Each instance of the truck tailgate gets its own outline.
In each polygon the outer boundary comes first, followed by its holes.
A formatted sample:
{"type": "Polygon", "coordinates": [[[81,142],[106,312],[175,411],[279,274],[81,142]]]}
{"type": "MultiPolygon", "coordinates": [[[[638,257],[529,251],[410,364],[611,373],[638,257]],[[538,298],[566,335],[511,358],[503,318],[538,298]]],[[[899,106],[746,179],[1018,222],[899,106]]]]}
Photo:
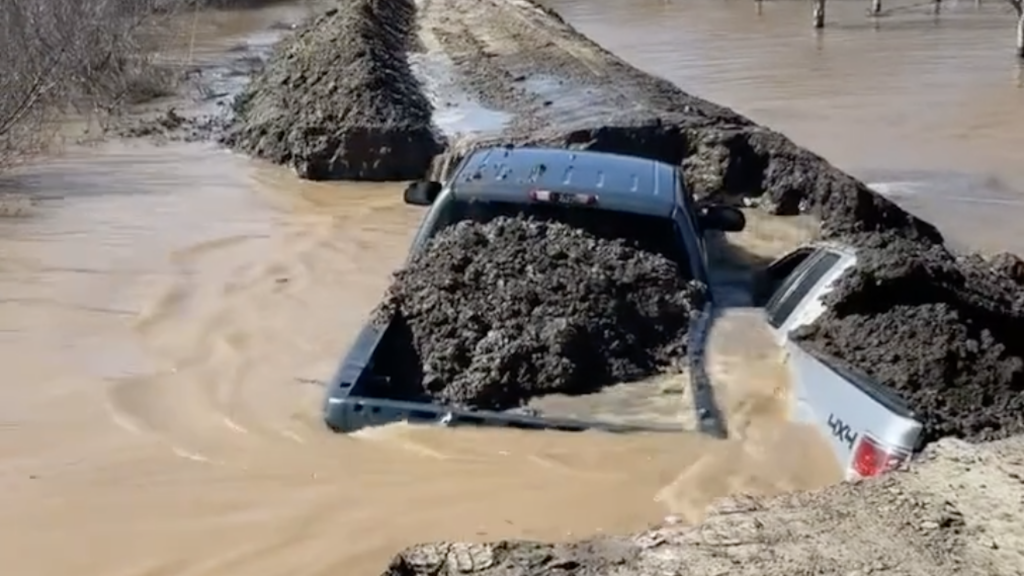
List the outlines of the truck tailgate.
{"type": "Polygon", "coordinates": [[[897,466],[908,459],[915,451],[922,426],[901,400],[863,374],[839,360],[809,349],[788,340],[785,344],[786,360],[791,382],[791,413],[794,420],[812,425],[825,435],[848,480],[880,474],[897,466]]]}

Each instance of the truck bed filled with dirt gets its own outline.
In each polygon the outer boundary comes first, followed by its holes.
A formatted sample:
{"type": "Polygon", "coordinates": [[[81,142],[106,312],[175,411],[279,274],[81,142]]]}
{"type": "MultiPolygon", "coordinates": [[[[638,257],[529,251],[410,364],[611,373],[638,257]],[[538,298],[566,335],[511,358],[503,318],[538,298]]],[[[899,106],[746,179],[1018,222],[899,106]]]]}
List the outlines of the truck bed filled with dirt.
{"type": "Polygon", "coordinates": [[[519,217],[499,217],[487,222],[462,221],[441,231],[397,276],[377,314],[385,322],[397,316],[409,331],[419,369],[407,374],[396,399],[428,399],[456,406],[500,410],[520,407],[533,398],[550,394],[586,394],[612,384],[642,379],[662,372],[681,369],[687,347],[687,332],[693,315],[701,311],[705,287],[687,278],[689,273],[657,248],[633,240],[637,234],[620,235],[614,226],[575,227],[561,222],[519,217]]]}

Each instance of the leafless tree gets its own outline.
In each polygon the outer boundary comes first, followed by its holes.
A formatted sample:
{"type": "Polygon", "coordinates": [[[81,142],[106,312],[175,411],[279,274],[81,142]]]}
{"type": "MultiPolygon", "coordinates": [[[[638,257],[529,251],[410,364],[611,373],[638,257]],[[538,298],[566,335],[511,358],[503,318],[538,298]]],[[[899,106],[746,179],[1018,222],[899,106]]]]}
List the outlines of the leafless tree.
{"type": "Polygon", "coordinates": [[[109,111],[141,95],[151,95],[166,76],[151,65],[149,39],[154,18],[166,16],[177,0],[0,0],[0,90],[0,169],[43,149],[51,142],[57,118],[73,109],[84,111],[109,111]]]}

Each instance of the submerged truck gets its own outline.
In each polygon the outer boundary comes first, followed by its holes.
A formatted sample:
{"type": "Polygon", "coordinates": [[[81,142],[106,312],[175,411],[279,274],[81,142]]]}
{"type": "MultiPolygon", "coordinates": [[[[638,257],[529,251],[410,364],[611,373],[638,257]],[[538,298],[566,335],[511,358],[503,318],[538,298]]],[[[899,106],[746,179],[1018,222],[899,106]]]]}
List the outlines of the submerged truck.
{"type": "Polygon", "coordinates": [[[755,288],[754,304],[764,306],[766,321],[785,354],[791,388],[791,417],[811,425],[824,435],[848,479],[876,476],[898,466],[910,458],[917,449],[922,426],[906,403],[888,387],[841,360],[789,339],[790,332],[817,320],[826,309],[825,299],[842,276],[857,264],[856,248],[838,243],[820,242],[798,248],[776,260],[762,272],[755,288]]]}
{"type": "MultiPolygon", "coordinates": [[[[521,215],[564,222],[604,237],[628,238],[675,261],[688,277],[710,283],[705,233],[741,231],[746,223],[742,212],[732,207],[698,202],[687,192],[680,167],[647,159],[597,152],[559,149],[495,147],[472,152],[439,181],[413,182],[404,192],[405,203],[428,208],[411,247],[409,258],[421,252],[438,232],[463,220],[485,222],[500,216],[521,215]]],[[[886,387],[835,358],[790,340],[790,332],[817,319],[825,309],[824,299],[840,276],[856,264],[856,250],[839,244],[819,243],[802,247],[776,260],[761,273],[754,296],[785,355],[791,383],[791,418],[815,427],[827,438],[835,456],[849,478],[875,476],[900,464],[914,453],[922,427],[907,406],[886,387]]],[[[414,388],[419,364],[409,331],[400,316],[383,323],[366,322],[328,385],[323,408],[325,424],[335,432],[351,432],[370,426],[400,421],[429,424],[497,426],[575,431],[593,429],[617,432],[681,429],[554,417],[533,411],[494,412],[464,409],[437,404],[414,388]]],[[[699,432],[725,437],[727,426],[716,405],[713,387],[702,364],[704,343],[715,302],[712,297],[689,331],[689,383],[699,432]]]]}
{"type": "MultiPolygon", "coordinates": [[[[647,159],[599,152],[558,149],[495,147],[470,152],[442,181],[413,182],[403,195],[406,203],[428,208],[411,246],[410,258],[421,252],[438,232],[461,221],[487,222],[497,217],[523,215],[537,219],[562,222],[600,237],[631,240],[644,248],[670,258],[688,278],[708,283],[708,263],[704,235],[708,230],[739,231],[746,225],[743,212],[728,206],[697,203],[686,190],[680,167],[647,159]]],[[[399,315],[384,324],[368,322],[362,329],[329,384],[324,406],[324,420],[333,431],[350,432],[364,427],[401,420],[426,423],[490,425],[540,429],[629,431],[667,429],[664,425],[647,426],[553,417],[534,411],[495,412],[463,409],[435,404],[417,389],[418,360],[407,328],[399,315]]],[[[690,371],[700,431],[724,435],[705,374],[698,366],[690,371]]],[[[697,339],[706,330],[690,330],[691,349],[700,350],[704,346],[697,339]]]]}

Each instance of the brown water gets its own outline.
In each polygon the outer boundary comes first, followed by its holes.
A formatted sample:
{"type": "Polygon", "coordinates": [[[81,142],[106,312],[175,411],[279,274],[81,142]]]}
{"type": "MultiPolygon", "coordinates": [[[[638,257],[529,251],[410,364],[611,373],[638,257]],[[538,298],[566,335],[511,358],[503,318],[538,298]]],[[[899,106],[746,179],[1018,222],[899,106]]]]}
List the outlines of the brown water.
{"type": "MultiPolygon", "coordinates": [[[[685,435],[616,436],[388,427],[349,437],[328,434],[318,420],[322,389],[305,381],[326,377],[401,260],[420,212],[402,205],[396,186],[323,185],[298,182],[285,172],[205,146],[116,144],[73,150],[16,178],[9,186],[45,199],[0,223],[0,353],[6,373],[0,392],[0,559],[17,574],[191,575],[374,574],[403,545],[426,539],[523,537],[552,539],[634,529],[673,513],[697,520],[709,499],[730,491],[780,491],[832,482],[835,470],[807,465],[828,459],[807,431],[780,425],[784,378],[755,316],[738,310],[713,330],[710,363],[737,438],[727,444],[685,435]]],[[[861,3],[832,3],[830,19],[847,24],[814,37],[804,2],[767,2],[760,18],[749,1],[693,0],[689,2],[588,0],[552,2],[574,22],[628,59],[778,128],[842,165],[881,180],[898,196],[985,249],[1012,246],[1019,188],[1024,185],[1022,96],[1008,52],[1013,23],[1001,14],[959,14],[937,25],[925,17],[875,29],[863,24],[861,3]]],[[[204,19],[194,57],[212,58],[241,35],[298,12],[279,8],[204,19]]],[[[793,241],[792,229],[757,221],[746,240],[767,253],[793,241]]]]}

